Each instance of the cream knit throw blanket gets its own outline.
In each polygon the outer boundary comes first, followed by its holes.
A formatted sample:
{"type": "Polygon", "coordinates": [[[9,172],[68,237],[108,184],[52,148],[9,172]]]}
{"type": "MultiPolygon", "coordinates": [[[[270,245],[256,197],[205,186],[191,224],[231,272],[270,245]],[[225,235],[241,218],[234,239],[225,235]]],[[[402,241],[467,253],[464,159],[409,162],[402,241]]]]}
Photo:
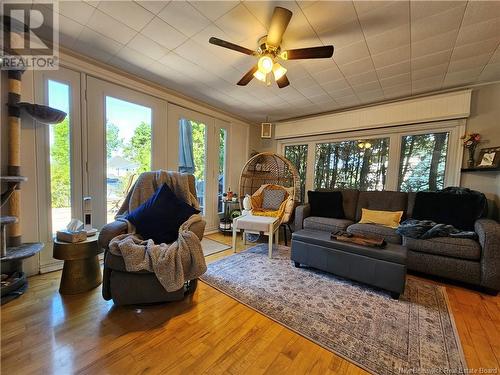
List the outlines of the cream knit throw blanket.
{"type": "MultiPolygon", "coordinates": [[[[135,228],[127,221],[129,228],[129,233],[120,235],[111,240],[109,247],[110,253],[123,257],[127,271],[134,272],[145,270],[154,273],[167,292],[173,292],[183,287],[185,281],[192,280],[202,275],[207,269],[200,241],[196,234],[190,231],[190,225],[202,220],[201,215],[197,214],[191,216],[179,229],[178,239],[173,244],[156,244],[150,239],[143,239],[135,233],[135,228]]],[[[167,183],[177,197],[198,208],[199,206],[196,198],[191,193],[189,189],[188,176],[176,172],[156,171],[141,174],[118,213],[117,220],[125,220],[122,216],[136,208],[149,198],[162,183],[167,183]]]]}

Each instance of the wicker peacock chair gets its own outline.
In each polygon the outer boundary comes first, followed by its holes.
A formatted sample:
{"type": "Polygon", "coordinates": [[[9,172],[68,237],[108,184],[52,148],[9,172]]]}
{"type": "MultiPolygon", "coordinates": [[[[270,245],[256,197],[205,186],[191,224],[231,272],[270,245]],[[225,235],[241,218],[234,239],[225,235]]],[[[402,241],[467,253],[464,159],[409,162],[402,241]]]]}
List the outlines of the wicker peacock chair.
{"type": "MultiPolygon", "coordinates": [[[[242,199],[246,194],[253,195],[263,184],[273,184],[282,186],[291,190],[290,194],[293,198],[295,202],[299,202],[300,192],[300,185],[298,172],[295,166],[287,159],[283,156],[270,152],[263,152],[252,157],[247,161],[242,170],[239,183],[239,195],[242,199]]],[[[282,225],[286,225],[291,230],[289,224],[293,218],[291,214],[283,216],[282,225]]],[[[286,227],[285,229],[285,240],[286,238],[286,227]]]]}

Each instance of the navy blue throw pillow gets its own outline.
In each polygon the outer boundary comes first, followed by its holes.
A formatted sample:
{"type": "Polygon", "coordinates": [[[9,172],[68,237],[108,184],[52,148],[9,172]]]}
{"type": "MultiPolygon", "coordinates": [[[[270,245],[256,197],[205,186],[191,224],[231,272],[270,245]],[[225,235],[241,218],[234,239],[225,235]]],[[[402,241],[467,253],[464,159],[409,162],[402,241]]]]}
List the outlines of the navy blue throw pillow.
{"type": "Polygon", "coordinates": [[[148,200],[124,217],[136,227],[136,232],[142,236],[145,240],[152,239],[156,244],[165,243],[171,243],[177,240],[180,226],[191,216],[200,212],[188,204],[177,197],[167,184],[163,184],[148,200]]]}

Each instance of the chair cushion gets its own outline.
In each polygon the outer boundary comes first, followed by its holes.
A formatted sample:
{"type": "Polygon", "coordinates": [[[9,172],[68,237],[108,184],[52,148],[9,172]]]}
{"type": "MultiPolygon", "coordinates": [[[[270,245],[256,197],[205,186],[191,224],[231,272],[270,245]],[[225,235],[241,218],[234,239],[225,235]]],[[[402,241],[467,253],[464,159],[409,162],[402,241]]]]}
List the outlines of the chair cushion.
{"type": "Polygon", "coordinates": [[[342,193],[339,191],[308,191],[308,201],[311,207],[311,216],[323,217],[328,218],[334,218],[343,219],[345,216],[343,206],[342,193]]]}
{"type": "Polygon", "coordinates": [[[165,243],[171,243],[177,240],[179,228],[189,217],[200,212],[196,209],[177,197],[167,184],[163,184],[148,200],[124,217],[136,227],[136,232],[141,235],[144,239],[152,239],[156,244],[165,243]]]}
{"type": "Polygon", "coordinates": [[[271,210],[275,211],[279,209],[285,198],[286,191],[285,190],[273,189],[265,189],[263,193],[263,199],[262,208],[267,210],[271,210]]]}
{"type": "Polygon", "coordinates": [[[395,229],[384,226],[373,224],[363,224],[358,223],[350,225],[347,229],[347,232],[355,234],[370,236],[380,236],[384,238],[386,242],[391,243],[398,244],[402,244],[402,239],[400,235],[396,233],[395,229]]]}
{"type": "Polygon", "coordinates": [[[323,217],[314,216],[310,216],[303,220],[303,229],[318,230],[332,232],[342,231],[346,229],[349,225],[353,224],[353,221],[346,219],[327,218],[323,217]]]}
{"type": "Polygon", "coordinates": [[[364,191],[359,193],[356,216],[356,221],[359,221],[361,217],[361,209],[364,208],[373,210],[394,211],[403,211],[406,213],[408,197],[407,198],[407,193],[403,192],[385,191],[364,191]]]}
{"type": "Polygon", "coordinates": [[[479,243],[475,240],[463,238],[441,237],[426,239],[416,239],[408,237],[403,237],[403,244],[410,250],[418,252],[438,255],[470,260],[479,260],[481,255],[481,248],[479,243]]]}

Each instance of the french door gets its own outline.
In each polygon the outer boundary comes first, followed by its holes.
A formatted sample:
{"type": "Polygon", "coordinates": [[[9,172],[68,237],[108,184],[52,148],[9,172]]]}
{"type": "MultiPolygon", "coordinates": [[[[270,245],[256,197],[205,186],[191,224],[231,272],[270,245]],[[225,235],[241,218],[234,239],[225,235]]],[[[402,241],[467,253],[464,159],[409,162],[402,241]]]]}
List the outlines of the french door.
{"type": "Polygon", "coordinates": [[[87,98],[87,193],[92,199],[93,227],[100,228],[105,224],[112,221],[122,202],[128,189],[140,173],[151,170],[167,168],[166,156],[170,146],[167,141],[167,122],[166,116],[167,102],[163,100],[104,81],[91,77],[87,77],[87,98]]]}
{"type": "Polygon", "coordinates": [[[227,180],[229,125],[225,122],[169,103],[168,110],[168,139],[177,140],[177,142],[171,142],[167,151],[168,165],[169,169],[195,175],[195,181],[198,201],[200,202],[200,208],[207,224],[206,231],[215,230],[218,225],[219,214],[222,210],[221,200],[223,192],[228,188],[227,180]]]}
{"type": "Polygon", "coordinates": [[[52,240],[57,230],[64,229],[71,219],[82,217],[82,132],[80,106],[80,73],[62,67],[56,71],[34,71],[34,86],[35,102],[51,106],[67,113],[66,119],[58,124],[48,125],[37,123],[35,129],[37,161],[37,179],[39,207],[38,216],[40,239],[46,245],[40,256],[40,271],[49,271],[59,267],[61,262],[52,258],[52,240]]]}

